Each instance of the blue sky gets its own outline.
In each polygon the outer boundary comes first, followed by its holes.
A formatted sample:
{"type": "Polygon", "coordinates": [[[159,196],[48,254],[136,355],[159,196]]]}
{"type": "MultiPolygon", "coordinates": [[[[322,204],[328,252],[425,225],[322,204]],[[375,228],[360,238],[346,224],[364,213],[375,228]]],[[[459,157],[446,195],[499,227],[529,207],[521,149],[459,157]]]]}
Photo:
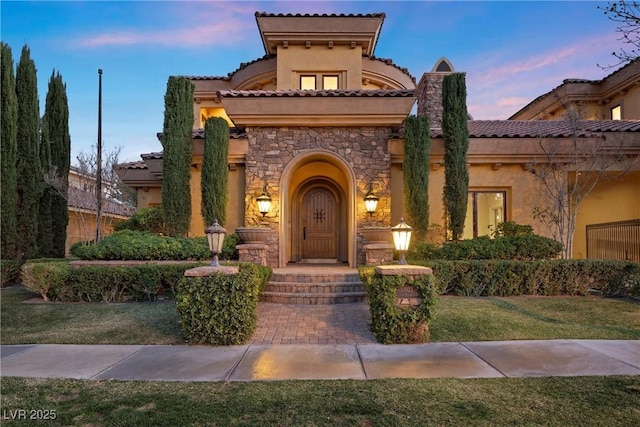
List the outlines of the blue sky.
{"type": "Polygon", "coordinates": [[[198,75],[221,76],[233,71],[241,64],[261,57],[265,54],[254,17],[256,11],[279,13],[387,13],[375,54],[379,58],[391,58],[397,66],[406,67],[417,80],[443,56],[447,57],[458,71],[467,72],[468,110],[475,119],[505,119],[535,98],[557,86],[566,78],[600,79],[611,73],[597,66],[616,63],[610,53],[622,47],[615,25],[596,7],[607,3],[581,1],[537,2],[335,1],[314,2],[210,1],[177,2],[173,1],[1,1],[1,39],[12,47],[14,63],[18,62],[23,44],[29,46],[38,71],[39,95],[43,114],[48,81],[53,69],[60,72],[67,86],[72,144],[72,164],[78,152],[88,152],[97,139],[98,68],[103,68],[103,140],[106,150],[122,146],[121,161],[139,161],[139,154],[162,150],[155,133],[162,131],[165,89],[170,75],[198,75]]]}

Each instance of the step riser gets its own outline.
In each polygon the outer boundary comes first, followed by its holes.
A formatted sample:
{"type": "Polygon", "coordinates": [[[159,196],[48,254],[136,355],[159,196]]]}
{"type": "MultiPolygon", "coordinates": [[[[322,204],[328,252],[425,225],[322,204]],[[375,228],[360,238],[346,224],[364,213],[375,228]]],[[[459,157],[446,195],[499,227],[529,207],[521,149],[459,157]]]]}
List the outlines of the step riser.
{"type": "Polygon", "coordinates": [[[364,292],[364,286],[360,283],[333,283],[329,284],[315,283],[310,284],[306,283],[297,283],[277,282],[279,283],[270,282],[266,287],[265,291],[270,292],[293,293],[330,293],[353,292],[364,292]]]}
{"type": "Polygon", "coordinates": [[[326,296],[316,295],[318,296],[299,296],[279,294],[274,294],[263,292],[260,296],[260,301],[267,302],[285,304],[310,305],[320,305],[339,304],[367,302],[367,294],[359,295],[348,295],[326,296]]]}
{"type": "Polygon", "coordinates": [[[290,274],[274,273],[269,281],[274,282],[299,283],[361,283],[358,274],[324,274],[316,275],[294,274],[290,274]]]}

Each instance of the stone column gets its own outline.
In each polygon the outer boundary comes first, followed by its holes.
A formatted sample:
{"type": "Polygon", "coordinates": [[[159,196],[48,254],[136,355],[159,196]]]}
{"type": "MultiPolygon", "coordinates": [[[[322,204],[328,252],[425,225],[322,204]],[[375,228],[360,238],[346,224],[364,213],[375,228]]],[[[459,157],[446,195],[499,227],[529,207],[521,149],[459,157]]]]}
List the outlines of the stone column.
{"type": "Polygon", "coordinates": [[[364,248],[366,256],[366,265],[378,265],[390,263],[393,261],[393,254],[394,246],[390,243],[370,243],[365,245],[364,244],[364,248]]]}
{"type": "Polygon", "coordinates": [[[267,253],[269,245],[261,243],[251,243],[249,244],[240,244],[236,246],[239,252],[239,261],[244,262],[252,263],[264,266],[268,265],[267,257],[267,253]]]}

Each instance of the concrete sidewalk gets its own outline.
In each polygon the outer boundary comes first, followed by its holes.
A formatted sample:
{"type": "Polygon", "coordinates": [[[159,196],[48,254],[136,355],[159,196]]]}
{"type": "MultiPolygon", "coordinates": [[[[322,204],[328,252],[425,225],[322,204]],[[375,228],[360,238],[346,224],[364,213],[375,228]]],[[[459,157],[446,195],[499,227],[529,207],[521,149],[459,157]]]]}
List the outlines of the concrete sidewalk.
{"type": "Polygon", "coordinates": [[[548,341],[526,341],[439,343],[408,345],[385,345],[368,343],[336,345],[246,345],[222,347],[191,346],[97,345],[0,345],[0,375],[4,376],[108,380],[179,381],[252,381],[257,380],[419,378],[451,377],[464,378],[567,376],[640,375],[640,341],[612,340],[552,340],[548,341]]]}

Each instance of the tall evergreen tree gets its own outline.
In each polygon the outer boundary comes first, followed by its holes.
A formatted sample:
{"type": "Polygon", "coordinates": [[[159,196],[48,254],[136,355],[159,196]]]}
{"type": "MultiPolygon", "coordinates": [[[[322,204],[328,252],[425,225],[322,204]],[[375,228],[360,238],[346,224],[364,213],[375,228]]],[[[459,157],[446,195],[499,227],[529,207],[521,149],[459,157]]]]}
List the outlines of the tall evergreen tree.
{"type": "Polygon", "coordinates": [[[205,226],[209,226],[217,219],[222,226],[225,222],[228,199],[228,162],[229,140],[229,128],[226,120],[218,117],[208,118],[205,124],[205,136],[201,182],[201,210],[205,226]]]}
{"type": "Polygon", "coordinates": [[[64,257],[67,234],[68,216],[68,205],[67,201],[68,187],[68,179],[70,163],[71,140],[69,130],[69,113],[66,86],[63,82],[61,75],[54,70],[49,81],[43,120],[43,136],[46,134],[50,143],[50,167],[56,178],[56,186],[55,191],[51,191],[51,221],[52,241],[50,257],[64,257]]]}
{"type": "Polygon", "coordinates": [[[17,144],[18,148],[17,165],[17,232],[18,236],[17,247],[20,257],[24,259],[32,258],[37,256],[38,214],[39,191],[42,178],[39,156],[40,129],[39,103],[37,89],[37,80],[35,63],[30,57],[30,50],[26,44],[22,50],[16,73],[16,93],[18,104],[18,115],[17,144]]]}
{"type": "MultiPolygon", "coordinates": [[[[43,179],[39,181],[39,190],[40,194],[38,212],[38,253],[39,257],[50,257],[52,250],[52,225],[51,212],[52,190],[43,179]]],[[[43,118],[41,129],[41,134],[39,151],[40,163],[40,169],[43,174],[49,173],[51,169],[51,150],[48,130],[43,118]]]]}
{"type": "Polygon", "coordinates": [[[16,243],[16,211],[17,193],[16,189],[17,177],[16,169],[17,153],[17,103],[13,60],[10,46],[0,41],[0,59],[1,63],[0,74],[1,81],[0,90],[0,119],[1,123],[0,138],[1,151],[0,155],[1,167],[1,195],[0,236],[1,242],[0,247],[0,258],[10,259],[15,257],[16,243]]]}
{"type": "Polygon", "coordinates": [[[467,165],[467,155],[469,140],[467,123],[468,117],[466,103],[466,86],[464,73],[454,73],[444,77],[442,91],[443,116],[442,125],[445,149],[444,159],[445,169],[444,201],[447,224],[453,240],[458,240],[463,234],[467,208],[469,177],[467,165]]]}
{"type": "Polygon", "coordinates": [[[429,174],[429,163],[431,144],[428,117],[411,115],[405,120],[404,131],[404,153],[403,168],[405,203],[405,210],[407,218],[407,222],[413,226],[418,240],[424,239],[428,230],[429,222],[429,203],[428,196],[429,174]]]}
{"type": "Polygon", "coordinates": [[[165,98],[165,106],[163,132],[163,169],[162,204],[167,226],[171,235],[187,235],[189,229],[191,213],[190,178],[191,153],[192,149],[193,103],[194,86],[187,78],[171,76],[168,80],[165,98]]]}

